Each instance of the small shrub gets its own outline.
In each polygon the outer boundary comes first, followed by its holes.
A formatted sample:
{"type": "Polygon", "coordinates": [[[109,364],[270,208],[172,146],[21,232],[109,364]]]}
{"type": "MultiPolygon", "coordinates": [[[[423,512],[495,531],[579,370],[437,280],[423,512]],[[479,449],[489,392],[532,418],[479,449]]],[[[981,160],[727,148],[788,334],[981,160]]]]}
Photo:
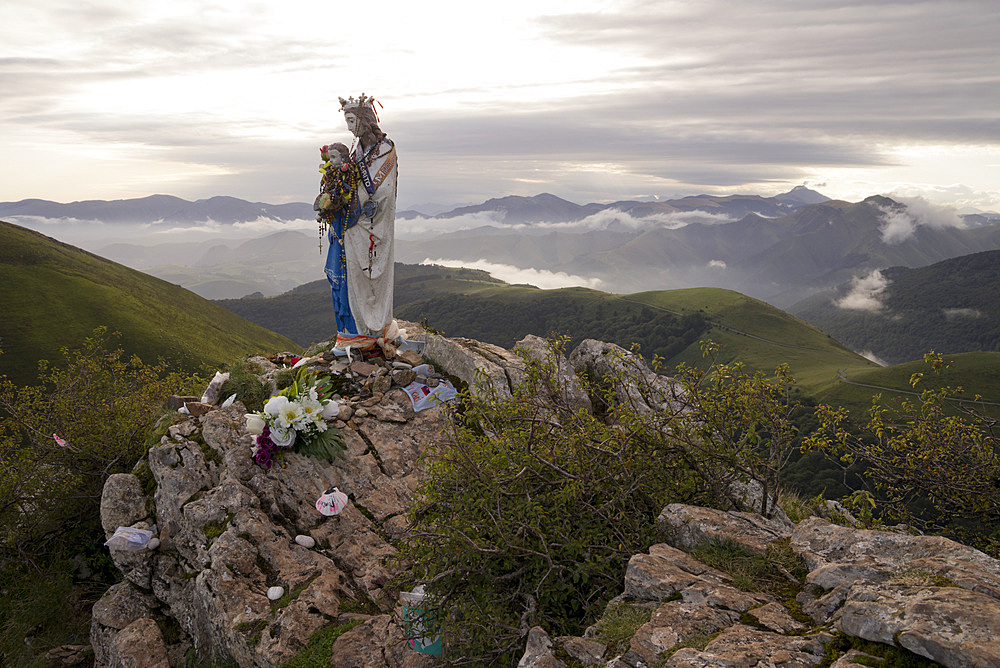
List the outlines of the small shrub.
{"type": "Polygon", "coordinates": [[[305,646],[293,657],[282,666],[282,668],[328,668],[333,644],[339,637],[361,623],[361,620],[354,620],[343,624],[335,624],[328,626],[312,635],[305,646]]]}
{"type": "Polygon", "coordinates": [[[225,398],[233,394],[252,412],[259,412],[263,410],[264,405],[269,398],[270,393],[268,388],[261,382],[258,376],[260,371],[256,364],[246,359],[232,365],[228,369],[230,376],[222,388],[221,396],[225,398]]]}
{"type": "Polygon", "coordinates": [[[653,612],[652,608],[626,603],[616,603],[608,606],[600,620],[596,623],[595,638],[607,646],[607,655],[612,656],[623,653],[629,649],[631,639],[642,625],[650,621],[653,612]]]}
{"type": "Polygon", "coordinates": [[[765,554],[753,552],[732,539],[725,538],[711,540],[696,547],[689,554],[704,563],[730,575],[737,587],[745,591],[763,592],[781,597],[787,597],[801,589],[806,570],[801,558],[792,551],[788,540],[778,541],[769,545],[765,554]]]}

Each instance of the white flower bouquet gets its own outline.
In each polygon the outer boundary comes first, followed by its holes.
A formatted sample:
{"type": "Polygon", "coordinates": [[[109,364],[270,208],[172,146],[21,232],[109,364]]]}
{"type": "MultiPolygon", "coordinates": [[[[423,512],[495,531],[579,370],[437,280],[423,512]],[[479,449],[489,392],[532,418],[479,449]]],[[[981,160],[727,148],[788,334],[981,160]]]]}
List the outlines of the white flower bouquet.
{"type": "Polygon", "coordinates": [[[246,430],[257,437],[252,452],[256,462],[269,469],[283,450],[290,448],[299,453],[321,458],[332,459],[342,454],[345,444],[342,433],[327,423],[339,414],[339,405],[332,397],[332,389],[324,386],[318,377],[303,368],[299,370],[294,382],[266,403],[262,412],[246,414],[246,430]]]}

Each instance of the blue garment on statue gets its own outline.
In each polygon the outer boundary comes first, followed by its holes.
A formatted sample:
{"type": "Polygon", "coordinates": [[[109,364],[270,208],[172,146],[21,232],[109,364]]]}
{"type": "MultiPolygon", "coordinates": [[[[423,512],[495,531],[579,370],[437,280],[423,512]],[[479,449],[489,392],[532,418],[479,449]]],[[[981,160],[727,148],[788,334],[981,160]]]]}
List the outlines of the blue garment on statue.
{"type": "Polygon", "coordinates": [[[351,216],[345,209],[336,214],[330,222],[328,239],[330,243],[325,267],[325,271],[332,290],[332,298],[335,314],[335,320],[338,333],[342,334],[357,335],[357,326],[350,309],[348,294],[346,252],[343,244],[344,234],[353,221],[351,216]]]}

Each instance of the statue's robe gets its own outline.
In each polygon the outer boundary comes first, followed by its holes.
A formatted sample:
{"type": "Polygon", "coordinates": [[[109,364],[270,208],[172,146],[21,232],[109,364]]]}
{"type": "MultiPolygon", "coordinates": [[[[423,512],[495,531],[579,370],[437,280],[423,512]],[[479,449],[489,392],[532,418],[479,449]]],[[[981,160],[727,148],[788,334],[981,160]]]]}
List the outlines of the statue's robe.
{"type": "Polygon", "coordinates": [[[359,143],[352,158],[359,163],[365,161],[375,192],[370,194],[363,181],[358,188],[359,204],[362,210],[369,199],[374,200],[377,206],[374,218],[359,214],[356,223],[344,234],[349,304],[359,335],[377,338],[384,335],[392,322],[394,275],[394,223],[396,208],[397,176],[398,167],[394,144],[386,138],[368,151],[363,151],[359,143]]]}

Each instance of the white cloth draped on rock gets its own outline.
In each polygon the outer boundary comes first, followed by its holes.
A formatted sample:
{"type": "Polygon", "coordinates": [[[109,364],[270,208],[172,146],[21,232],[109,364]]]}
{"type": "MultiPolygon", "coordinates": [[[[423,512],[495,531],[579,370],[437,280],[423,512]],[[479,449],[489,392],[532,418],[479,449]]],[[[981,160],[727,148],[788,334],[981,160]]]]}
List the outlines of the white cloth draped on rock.
{"type": "MultiPolygon", "coordinates": [[[[345,232],[345,245],[349,302],[358,330],[357,334],[377,337],[381,335],[392,321],[394,274],[394,223],[396,207],[397,166],[395,149],[391,141],[384,139],[368,153],[367,166],[376,188],[374,195],[369,195],[363,183],[358,186],[359,200],[362,207],[370,198],[376,201],[377,209],[373,219],[360,215],[357,223],[345,232]]],[[[360,162],[364,156],[360,144],[355,151],[355,159],[360,162]]]]}

